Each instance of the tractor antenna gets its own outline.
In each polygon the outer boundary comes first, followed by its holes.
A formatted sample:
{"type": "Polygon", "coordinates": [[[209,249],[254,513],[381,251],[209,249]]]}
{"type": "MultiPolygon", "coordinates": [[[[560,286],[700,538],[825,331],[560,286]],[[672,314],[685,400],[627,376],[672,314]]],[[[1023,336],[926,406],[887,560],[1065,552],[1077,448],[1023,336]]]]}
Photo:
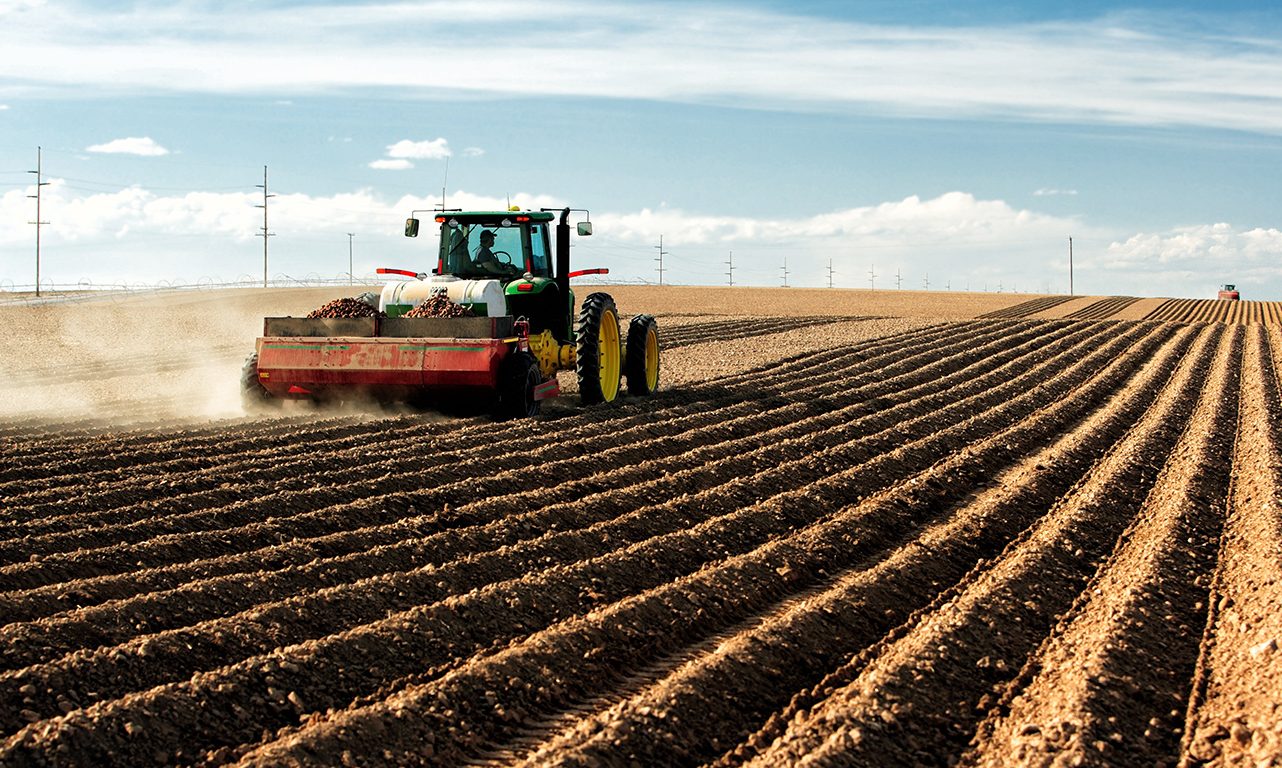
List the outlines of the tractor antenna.
{"type": "Polygon", "coordinates": [[[445,156],[445,163],[442,190],[442,196],[441,209],[442,211],[446,210],[446,190],[448,182],[448,175],[449,157],[445,156]]]}

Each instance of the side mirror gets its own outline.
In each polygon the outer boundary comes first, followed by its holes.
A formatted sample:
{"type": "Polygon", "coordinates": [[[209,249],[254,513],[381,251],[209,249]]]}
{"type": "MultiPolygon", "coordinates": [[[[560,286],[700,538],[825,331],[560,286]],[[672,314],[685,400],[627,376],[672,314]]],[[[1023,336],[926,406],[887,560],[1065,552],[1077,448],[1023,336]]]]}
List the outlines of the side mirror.
{"type": "Polygon", "coordinates": [[[416,218],[410,218],[406,220],[405,229],[405,237],[417,237],[419,229],[419,220],[416,218]]]}
{"type": "Polygon", "coordinates": [[[592,235],[592,223],[588,221],[577,223],[577,232],[579,236],[588,236],[592,235]]]}

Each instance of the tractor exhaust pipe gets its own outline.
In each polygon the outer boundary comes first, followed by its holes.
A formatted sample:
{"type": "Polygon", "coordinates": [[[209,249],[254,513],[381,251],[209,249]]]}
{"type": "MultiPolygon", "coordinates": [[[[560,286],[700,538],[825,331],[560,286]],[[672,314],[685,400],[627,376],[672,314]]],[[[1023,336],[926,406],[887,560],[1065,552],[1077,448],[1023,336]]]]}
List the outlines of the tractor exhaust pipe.
{"type": "MultiPolygon", "coordinates": [[[[556,274],[555,281],[565,300],[569,302],[570,290],[569,280],[570,266],[570,232],[568,220],[571,209],[567,207],[562,210],[559,222],[556,228],[556,274]]],[[[571,305],[571,315],[574,309],[571,305]]]]}

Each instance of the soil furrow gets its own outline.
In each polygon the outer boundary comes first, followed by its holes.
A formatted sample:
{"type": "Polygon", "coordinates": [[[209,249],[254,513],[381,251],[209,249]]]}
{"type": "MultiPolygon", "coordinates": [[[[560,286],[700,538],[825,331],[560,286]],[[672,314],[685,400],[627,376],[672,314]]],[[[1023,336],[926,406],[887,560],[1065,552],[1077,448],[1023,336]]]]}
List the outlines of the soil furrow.
{"type": "MultiPolygon", "coordinates": [[[[965,500],[905,546],[875,556],[842,574],[824,595],[788,602],[755,629],[731,640],[703,658],[674,671],[671,678],[601,714],[561,728],[565,732],[536,749],[527,747],[533,763],[591,764],[622,753],[645,764],[671,764],[710,759],[745,737],[789,701],[790,693],[818,683],[817,676],[878,639],[933,597],[938,583],[955,583],[982,557],[999,553],[1008,541],[1045,511],[1143,412],[1149,398],[1146,391],[1136,387],[1117,396],[1050,447],[1029,454],[986,489],[965,500]]],[[[1041,424],[1053,415],[1048,411],[988,439],[987,444],[1029,445],[1035,435],[1049,434],[1041,424]]],[[[932,467],[919,484],[930,487],[987,448],[976,446],[965,456],[955,456],[932,467]]],[[[906,497],[893,491],[865,501],[862,506],[924,507],[941,500],[906,497]]],[[[769,743],[779,725],[774,721],[754,744],[769,743]]],[[[733,763],[748,757],[753,746],[732,751],[733,763]]]]}
{"type": "MultiPolygon", "coordinates": [[[[71,657],[66,662],[3,676],[6,702],[16,702],[16,691],[27,677],[37,673],[42,679],[55,676],[75,690],[109,690],[113,680],[144,680],[153,667],[178,668],[189,674],[193,648],[200,647],[200,664],[235,653],[244,654],[330,632],[411,605],[442,597],[439,572],[428,567],[415,574],[398,574],[341,588],[320,591],[314,597],[289,600],[278,606],[259,606],[247,616],[203,624],[188,631],[160,633],[119,647],[71,657]],[[252,632],[237,630],[237,624],[250,621],[256,629],[252,632]],[[222,641],[223,636],[235,637],[235,641],[222,641]],[[169,660],[157,665],[158,656],[169,660]]],[[[793,452],[797,458],[782,467],[763,461],[751,462],[767,468],[751,493],[746,483],[734,499],[724,499],[715,482],[686,501],[665,502],[663,506],[639,507],[605,526],[596,525],[581,535],[572,531],[553,535],[453,566],[458,573],[449,580],[452,590],[475,588],[491,580],[517,577],[536,563],[543,567],[553,562],[602,554],[627,542],[641,540],[664,530],[678,530],[715,514],[730,513],[736,503],[745,504],[824,477],[823,467],[834,465],[830,451],[814,452],[812,443],[793,452]],[[699,500],[697,512],[686,509],[699,500]],[[593,541],[593,551],[582,548],[593,541]]],[[[442,554],[474,541],[480,552],[504,543],[501,526],[491,525],[465,538],[458,533],[440,537],[438,545],[428,549],[439,563],[442,554]]],[[[897,424],[900,435],[913,433],[913,423],[921,423],[917,431],[926,436],[939,421],[932,406],[920,406],[928,414],[903,422],[893,410],[863,420],[885,427],[897,424]]],[[[15,656],[25,655],[27,646],[38,647],[41,637],[17,635],[10,646],[15,656]]],[[[43,697],[26,703],[31,711],[47,711],[57,703],[43,697]]],[[[617,513],[618,504],[602,498],[600,520],[617,513]]],[[[939,411],[965,413],[974,406],[961,405],[939,411]]],[[[995,389],[986,396],[999,403],[1006,393],[995,389]]],[[[565,516],[577,514],[579,505],[565,505],[565,516]]],[[[1018,377],[1007,386],[1017,392],[1024,384],[1018,377]]],[[[679,484],[668,495],[694,490],[679,484]]],[[[1096,359],[1108,351],[1107,347],[1092,354],[1096,359]]],[[[877,479],[876,467],[865,474],[877,479]]],[[[1125,336],[1109,346],[1126,343],[1125,336]]],[[[875,449],[865,448],[865,453],[875,456],[875,449]]],[[[55,632],[45,642],[57,640],[55,632]]]]}
{"type": "MultiPolygon", "coordinates": [[[[581,616],[537,634],[522,643],[476,660],[437,681],[407,689],[383,702],[316,722],[304,731],[248,756],[257,762],[303,761],[317,749],[341,751],[363,742],[376,732],[396,751],[431,738],[434,759],[448,764],[475,754],[488,740],[511,734],[515,721],[564,706],[607,684],[618,671],[701,638],[768,606],[793,590],[807,587],[826,572],[851,567],[890,542],[908,521],[861,515],[858,506],[845,508],[791,536],[607,608],[581,616]],[[486,696],[503,690],[504,710],[496,714],[486,696]]],[[[1115,366],[1091,388],[1094,397],[1107,397],[1141,365],[1140,354],[1126,356],[1132,365],[1115,366]]],[[[982,441],[998,425],[990,422],[965,433],[982,441]]],[[[992,469],[981,456],[970,469],[979,476],[992,469]]],[[[992,446],[1012,460],[1019,451],[1001,444],[992,446]]],[[[967,489],[968,476],[939,485],[967,489]]],[[[1089,401],[1077,415],[1092,411],[1089,401]]],[[[1061,414],[1071,420],[1071,406],[1061,414]]]]}
{"type": "MultiPolygon", "coordinates": [[[[66,512],[77,505],[75,500],[60,499],[45,506],[28,507],[20,513],[29,518],[52,512],[52,517],[4,526],[3,531],[10,536],[64,530],[89,539],[104,532],[88,530],[98,521],[127,521],[137,518],[133,525],[151,528],[162,524],[150,502],[160,492],[165,494],[166,518],[290,488],[309,488],[341,473],[348,478],[385,473],[404,461],[424,461],[423,454],[469,451],[500,441],[514,454],[547,444],[541,432],[530,434],[528,429],[518,432],[510,425],[495,425],[490,429],[457,430],[437,436],[432,442],[433,451],[425,452],[419,436],[394,424],[388,427],[399,438],[395,442],[358,440],[336,456],[334,451],[318,445],[300,461],[271,460],[271,454],[251,466],[262,469],[251,473],[240,472],[239,461],[223,471],[165,475],[159,489],[153,483],[141,488],[133,484],[119,491],[100,485],[97,493],[85,496],[83,502],[103,511],[95,513],[66,512]],[[127,507],[111,506],[116,497],[135,505],[127,507]]],[[[579,420],[578,427],[559,422],[557,427],[564,440],[573,441],[588,435],[606,435],[629,428],[657,428],[660,422],[678,426],[686,415],[734,404],[746,411],[751,405],[732,392],[706,388],[701,393],[663,393],[652,401],[670,406],[662,410],[664,422],[653,419],[653,409],[632,408],[631,418],[620,418],[607,423],[579,420]]],[[[816,382],[875,369],[876,360],[856,361],[844,368],[828,369],[816,382]]],[[[42,552],[28,540],[11,545],[25,552],[42,552]]],[[[893,359],[897,349],[878,350],[885,359],[893,359]]],[[[990,329],[991,338],[1000,338],[1000,329],[990,329]]],[[[787,381],[780,381],[780,389],[787,389],[787,381]]],[[[981,335],[974,340],[981,342],[988,337],[981,335]]]]}
{"type": "Polygon", "coordinates": [[[1200,386],[1211,360],[1211,345],[1202,344],[1202,352],[1180,367],[1136,427],[1087,477],[1085,482],[1044,518],[1029,537],[947,593],[907,633],[872,652],[856,678],[809,712],[805,720],[794,719],[784,736],[750,763],[762,765],[797,759],[867,761],[876,756],[887,764],[943,764],[958,754],[972,736],[974,726],[993,703],[990,691],[1008,682],[1050,630],[1056,616],[1068,608],[1140,508],[1159,471],[1150,458],[1169,453],[1199,401],[1200,386]]]}
{"type": "Polygon", "coordinates": [[[1279,512],[1282,493],[1282,408],[1275,371],[1277,350],[1272,348],[1262,326],[1248,326],[1242,374],[1241,417],[1234,458],[1229,510],[1210,596],[1209,628],[1200,654],[1181,761],[1185,765],[1266,764],[1282,756],[1282,613],[1282,516],[1279,512]]]}
{"type": "MultiPolygon", "coordinates": [[[[648,583],[657,583],[692,569],[697,563],[737,548],[758,546],[769,528],[784,531],[811,520],[832,502],[823,500],[858,493],[849,483],[871,472],[860,467],[787,495],[788,501],[754,506],[728,516],[669,534],[569,568],[560,567],[504,585],[492,585],[464,599],[431,605],[290,652],[300,664],[306,659],[307,670],[289,676],[300,697],[321,707],[343,705],[353,690],[375,686],[399,663],[421,668],[434,665],[422,656],[426,652],[447,659],[467,647],[474,649],[495,641],[493,634],[475,625],[475,615],[502,616],[504,624],[522,633],[571,614],[582,605],[611,600],[648,583]],[[398,639],[407,631],[424,641],[410,644],[398,639]],[[496,613],[482,606],[493,603],[496,613]]],[[[198,691],[202,701],[200,709],[209,716],[211,706],[224,714],[184,726],[187,740],[232,738],[226,729],[239,733],[252,721],[252,729],[290,714],[291,707],[253,707],[250,713],[242,696],[231,713],[224,710],[236,698],[233,691],[215,680],[260,680],[270,659],[262,656],[225,669],[195,676],[190,683],[172,683],[149,694],[138,694],[93,709],[121,727],[120,717],[139,717],[134,708],[157,696],[176,699],[163,707],[180,720],[190,705],[182,703],[198,691]]],[[[1034,396],[1052,398],[1093,366],[1081,363],[1066,369],[1048,383],[1009,401],[986,419],[973,419],[960,429],[934,435],[928,439],[942,447],[973,431],[982,431],[1013,419],[1020,403],[1031,406],[1034,396]]],[[[39,743],[43,731],[34,725],[10,740],[15,749],[32,737],[39,743]]],[[[1147,338],[1126,359],[1134,366],[1159,339],[1147,338]]],[[[935,459],[913,456],[914,451],[892,451],[896,462],[929,463],[935,459]]],[[[1103,361],[1112,358],[1116,341],[1097,348],[1087,359],[1103,361]]]]}
{"type": "MultiPolygon", "coordinates": [[[[286,568],[268,575],[250,574],[237,578],[214,579],[170,592],[154,592],[132,602],[115,601],[96,609],[79,609],[71,615],[28,625],[9,625],[3,633],[9,665],[31,664],[48,657],[53,648],[74,649],[79,642],[118,643],[144,629],[154,631],[209,617],[239,606],[291,595],[308,586],[314,588],[370,576],[382,571],[421,567],[440,551],[418,536],[405,542],[411,519],[391,527],[389,539],[395,542],[369,549],[370,541],[356,555],[314,560],[305,566],[286,568]],[[175,611],[173,600],[182,599],[190,605],[175,611]]],[[[530,521],[522,529],[541,532],[549,524],[566,525],[564,516],[549,515],[557,504],[577,503],[587,495],[598,495],[614,487],[628,488],[636,499],[651,499],[664,484],[680,482],[676,476],[694,470],[713,469],[715,459],[751,454],[759,439],[779,444],[808,434],[814,447],[819,447],[818,433],[830,426],[846,422],[860,410],[853,407],[865,398],[856,390],[834,394],[818,405],[812,401],[786,405],[764,421],[762,415],[741,418],[742,429],[731,420],[715,419],[700,437],[671,459],[651,459],[635,466],[532,491],[484,499],[449,512],[456,521],[472,521],[483,528],[475,540],[493,546],[512,542],[499,526],[488,521],[500,520],[505,527],[517,519],[512,501],[520,501],[546,523],[530,521]]],[[[938,378],[928,365],[913,375],[926,382],[914,386],[902,378],[894,388],[900,390],[890,399],[906,401],[943,389],[1009,357],[1024,347],[1016,347],[1006,353],[987,353],[977,366],[938,378]]],[[[1086,329],[1079,328],[1059,341],[1053,333],[1038,339],[1039,355],[1076,340],[1083,343],[1086,329]]],[[[63,587],[82,601],[88,597],[86,588],[69,583],[63,587]]],[[[19,603],[13,595],[6,607],[10,614],[39,602],[19,603]]],[[[630,511],[635,507],[613,500],[615,515],[630,511]]],[[[682,492],[694,492],[697,488],[681,481],[682,492]]],[[[716,481],[701,484],[704,488],[716,485],[716,481]]],[[[767,463],[754,460],[747,465],[767,463]]]]}
{"type": "MultiPolygon", "coordinates": [[[[460,466],[457,456],[437,454],[438,475],[432,478],[378,475],[373,479],[277,493],[249,502],[235,502],[200,516],[213,529],[206,533],[199,529],[156,537],[137,544],[121,543],[107,548],[50,554],[33,563],[21,563],[0,567],[0,571],[12,584],[28,588],[95,574],[163,565],[185,559],[233,553],[290,537],[309,536],[391,522],[404,517],[406,504],[388,505],[388,497],[407,497],[410,504],[456,506],[488,493],[510,493],[522,487],[571,480],[582,475],[580,466],[595,467],[598,458],[580,443],[535,441],[541,458],[545,462],[559,456],[571,457],[540,465],[540,473],[520,473],[535,457],[498,451],[460,466]],[[333,507],[361,500],[360,508],[347,507],[342,516],[333,515],[333,507]],[[473,479],[482,468],[490,477],[473,479]],[[231,528],[236,521],[245,521],[244,527],[231,528]],[[248,537],[249,546],[240,543],[248,537]]],[[[646,442],[617,448],[614,459],[630,453],[643,460],[652,447],[646,442]]],[[[900,371],[901,366],[891,365],[868,371],[868,377],[900,371]]],[[[538,435],[537,425],[525,425],[527,432],[538,435]]],[[[679,430],[682,423],[679,419],[673,428],[679,430]]],[[[616,411],[602,413],[612,418],[616,411]]]]}
{"type": "Polygon", "coordinates": [[[1177,761],[1189,688],[1196,664],[1209,579],[1221,530],[1237,420],[1238,361],[1241,355],[1241,333],[1227,334],[1196,413],[1160,475],[1136,525],[1071,611],[1060,619],[1057,629],[1005,692],[963,763],[992,766],[1042,764],[1055,759],[1075,764],[1111,765],[1121,760],[1136,765],[1172,765],[1177,761]]]}

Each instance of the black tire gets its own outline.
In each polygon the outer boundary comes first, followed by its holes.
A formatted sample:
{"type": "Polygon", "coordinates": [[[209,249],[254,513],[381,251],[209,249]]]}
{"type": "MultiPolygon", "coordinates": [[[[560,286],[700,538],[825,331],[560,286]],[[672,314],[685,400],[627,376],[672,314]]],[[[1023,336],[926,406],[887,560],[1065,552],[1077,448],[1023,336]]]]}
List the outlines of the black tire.
{"type": "Polygon", "coordinates": [[[624,369],[630,395],[650,396],[658,387],[660,366],[657,322],[652,315],[641,314],[632,318],[629,325],[624,369]]]}
{"type": "Polygon", "coordinates": [[[272,396],[262,385],[258,373],[258,358],[255,352],[245,362],[240,376],[242,404],[246,413],[258,413],[275,407],[279,407],[280,401],[272,396]]]}
{"type": "Polygon", "coordinates": [[[504,360],[500,366],[499,377],[498,398],[495,409],[495,417],[502,419],[512,419],[538,416],[541,410],[541,401],[534,399],[535,388],[544,381],[537,359],[529,352],[515,352],[504,360]]]}
{"type": "Polygon", "coordinates": [[[613,401],[617,396],[622,369],[618,314],[612,297],[605,293],[592,293],[584,300],[581,306],[576,327],[576,366],[581,402],[586,405],[613,401]]]}

